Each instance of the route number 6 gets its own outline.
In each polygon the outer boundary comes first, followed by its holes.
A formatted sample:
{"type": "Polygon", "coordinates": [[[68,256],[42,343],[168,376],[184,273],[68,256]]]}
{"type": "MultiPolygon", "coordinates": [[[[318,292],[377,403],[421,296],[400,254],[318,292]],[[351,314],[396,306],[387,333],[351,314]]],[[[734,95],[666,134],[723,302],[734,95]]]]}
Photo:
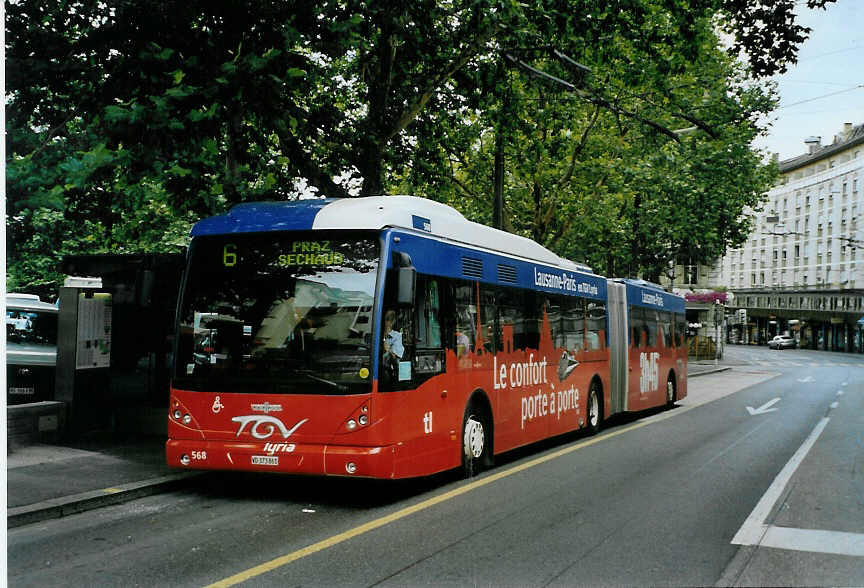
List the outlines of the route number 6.
{"type": "Polygon", "coordinates": [[[232,244],[226,244],[223,248],[223,265],[226,267],[233,267],[236,265],[237,261],[236,245],[232,244]]]}

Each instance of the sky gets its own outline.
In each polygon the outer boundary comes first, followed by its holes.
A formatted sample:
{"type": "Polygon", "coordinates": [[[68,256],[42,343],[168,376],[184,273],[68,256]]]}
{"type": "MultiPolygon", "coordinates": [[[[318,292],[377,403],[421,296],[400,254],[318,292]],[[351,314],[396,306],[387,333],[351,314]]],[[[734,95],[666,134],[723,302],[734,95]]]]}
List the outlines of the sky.
{"type": "Polygon", "coordinates": [[[774,76],[780,96],[780,105],[770,118],[773,122],[768,137],[758,138],[754,146],[778,154],[781,161],[807,153],[804,138],[811,136],[821,136],[823,145],[830,144],[847,121],[857,125],[864,124],[864,0],[839,0],[824,10],[809,10],[803,1],[798,2],[799,23],[813,29],[808,40],[799,48],[798,62],[782,75],[774,76]]]}

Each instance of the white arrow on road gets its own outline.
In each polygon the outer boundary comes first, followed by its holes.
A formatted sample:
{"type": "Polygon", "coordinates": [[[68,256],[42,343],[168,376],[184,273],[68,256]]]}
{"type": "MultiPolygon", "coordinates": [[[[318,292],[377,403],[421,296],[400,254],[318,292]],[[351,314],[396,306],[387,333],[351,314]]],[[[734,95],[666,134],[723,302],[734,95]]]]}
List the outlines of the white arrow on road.
{"type": "Polygon", "coordinates": [[[801,379],[796,380],[801,383],[809,383],[814,381],[813,377],[811,376],[806,376],[808,377],[801,379]]]}
{"type": "Polygon", "coordinates": [[[776,408],[771,408],[774,404],[780,401],[779,396],[769,401],[763,405],[756,409],[749,406],[746,407],[748,412],[751,416],[764,414],[769,412],[776,411],[776,408]]]}

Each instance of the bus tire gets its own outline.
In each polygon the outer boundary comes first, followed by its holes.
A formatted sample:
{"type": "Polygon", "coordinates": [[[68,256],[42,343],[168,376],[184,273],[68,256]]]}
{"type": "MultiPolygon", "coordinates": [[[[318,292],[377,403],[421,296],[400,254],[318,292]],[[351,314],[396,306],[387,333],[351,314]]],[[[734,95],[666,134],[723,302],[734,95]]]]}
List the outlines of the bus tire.
{"type": "Polygon", "coordinates": [[[462,469],[465,477],[471,477],[492,466],[492,437],[491,416],[484,404],[475,398],[468,405],[463,418],[461,451],[462,459],[462,469]]]}
{"type": "Polygon", "coordinates": [[[590,385],[587,400],[586,413],[586,420],[587,430],[590,435],[598,433],[601,427],[603,418],[603,413],[601,387],[595,379],[590,385]]]}
{"type": "Polygon", "coordinates": [[[666,403],[667,407],[671,408],[674,404],[677,399],[677,393],[675,377],[673,371],[670,371],[667,378],[666,391],[666,403]]]}

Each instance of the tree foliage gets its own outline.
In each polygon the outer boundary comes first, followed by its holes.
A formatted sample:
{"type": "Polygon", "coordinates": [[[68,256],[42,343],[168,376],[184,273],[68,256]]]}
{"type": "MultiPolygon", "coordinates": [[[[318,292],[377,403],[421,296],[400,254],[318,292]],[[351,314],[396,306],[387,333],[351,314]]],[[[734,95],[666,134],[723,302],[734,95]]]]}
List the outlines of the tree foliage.
{"type": "MultiPolygon", "coordinates": [[[[7,2],[7,159],[9,288],[37,290],[57,288],[57,257],[66,253],[180,250],[192,221],[244,200],[292,198],[308,190],[333,197],[403,191],[454,203],[471,218],[489,222],[494,138],[506,136],[508,205],[512,230],[533,236],[562,254],[582,257],[611,272],[653,275],[671,254],[715,255],[741,234],[740,207],[753,203],[770,176],[747,147],[755,131],[754,114],[770,109],[770,96],[739,83],[734,65],[719,50],[714,30],[720,25],[735,34],[732,54],[742,53],[751,73],[761,77],[782,69],[808,32],[794,22],[793,0],[542,0],[533,4],[509,0],[470,0],[401,2],[240,0],[233,2],[114,0],[21,0],[7,2]],[[505,65],[505,51],[569,80],[577,74],[564,63],[549,58],[552,48],[592,67],[589,90],[568,95],[505,65]],[[702,230],[690,232],[681,206],[705,198],[717,214],[700,216],[702,230]],[[683,124],[699,129],[691,138],[670,132],[683,124]]],[[[821,7],[832,0],[809,0],[810,7],[821,7]]]]}

